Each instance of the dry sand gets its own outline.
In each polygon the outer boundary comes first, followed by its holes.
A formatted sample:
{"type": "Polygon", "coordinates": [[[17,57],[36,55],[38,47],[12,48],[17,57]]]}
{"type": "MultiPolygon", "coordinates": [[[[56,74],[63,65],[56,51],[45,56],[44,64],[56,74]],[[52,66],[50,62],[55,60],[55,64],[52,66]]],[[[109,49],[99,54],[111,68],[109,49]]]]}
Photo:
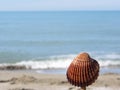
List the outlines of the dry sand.
{"type": "MultiPolygon", "coordinates": [[[[71,85],[67,82],[66,77],[65,75],[57,74],[41,74],[33,72],[17,71],[0,71],[0,90],[78,90],[80,89],[71,85]]],[[[108,73],[109,74],[100,75],[96,82],[90,86],[87,87],[87,90],[120,90],[120,74],[116,74],[108,73]]]]}

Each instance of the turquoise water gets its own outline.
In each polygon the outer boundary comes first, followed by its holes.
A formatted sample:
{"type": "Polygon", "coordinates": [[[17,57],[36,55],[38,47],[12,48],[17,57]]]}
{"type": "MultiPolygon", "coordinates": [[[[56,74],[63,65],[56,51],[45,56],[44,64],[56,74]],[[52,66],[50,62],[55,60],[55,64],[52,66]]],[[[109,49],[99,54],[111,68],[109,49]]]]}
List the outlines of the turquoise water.
{"type": "Polygon", "coordinates": [[[88,52],[93,58],[97,59],[102,67],[116,66],[120,66],[120,15],[120,11],[68,11],[64,12],[61,11],[57,12],[0,12],[0,61],[1,65],[12,64],[23,65],[30,66],[34,69],[58,68],[66,68],[77,54],[81,52],[88,52]]]}

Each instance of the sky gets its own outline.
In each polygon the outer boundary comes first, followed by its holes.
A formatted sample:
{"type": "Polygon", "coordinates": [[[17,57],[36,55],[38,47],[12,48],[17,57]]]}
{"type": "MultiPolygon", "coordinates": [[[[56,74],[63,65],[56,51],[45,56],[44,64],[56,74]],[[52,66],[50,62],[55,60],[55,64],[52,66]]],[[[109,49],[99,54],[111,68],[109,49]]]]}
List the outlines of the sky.
{"type": "Polygon", "coordinates": [[[0,0],[0,11],[39,11],[43,10],[41,11],[48,10],[46,11],[52,10],[56,10],[54,11],[61,10],[120,10],[120,0],[0,0]]]}

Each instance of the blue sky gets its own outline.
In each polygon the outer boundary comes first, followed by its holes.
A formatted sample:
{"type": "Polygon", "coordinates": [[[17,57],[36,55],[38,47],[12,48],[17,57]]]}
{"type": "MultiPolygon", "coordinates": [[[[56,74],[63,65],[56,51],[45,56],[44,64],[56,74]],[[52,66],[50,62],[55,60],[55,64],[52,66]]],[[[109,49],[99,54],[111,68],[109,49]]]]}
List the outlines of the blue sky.
{"type": "Polygon", "coordinates": [[[120,10],[120,0],[0,0],[0,11],[23,11],[30,10],[28,11],[41,10],[120,10]]]}

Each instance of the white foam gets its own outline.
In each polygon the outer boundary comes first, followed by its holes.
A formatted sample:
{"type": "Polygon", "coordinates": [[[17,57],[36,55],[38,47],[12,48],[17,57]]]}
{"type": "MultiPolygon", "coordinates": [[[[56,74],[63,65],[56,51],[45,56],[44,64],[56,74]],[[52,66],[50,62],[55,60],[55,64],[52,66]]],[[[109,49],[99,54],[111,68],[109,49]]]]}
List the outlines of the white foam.
{"type": "Polygon", "coordinates": [[[108,54],[96,55],[95,57],[97,61],[98,59],[98,61],[100,65],[101,66],[105,67],[106,65],[106,67],[111,66],[120,66],[120,54],[110,53],[112,54],[108,54]]]}
{"type": "Polygon", "coordinates": [[[62,55],[58,56],[53,56],[49,57],[49,60],[42,60],[38,61],[37,59],[37,62],[34,58],[34,60],[26,61],[22,61],[15,64],[18,65],[25,65],[27,67],[31,67],[33,69],[43,69],[56,68],[54,69],[61,68],[67,68],[69,64],[70,64],[74,57],[74,55],[68,55],[70,56],[66,55],[62,55]]]}
{"type": "MultiPolygon", "coordinates": [[[[0,66],[13,65],[24,65],[28,68],[32,67],[30,68],[35,69],[50,69],[54,68],[56,69],[63,68],[63,69],[67,68],[70,64],[72,60],[73,60],[76,55],[74,54],[70,55],[60,55],[47,57],[47,59],[45,58],[44,57],[41,61],[41,58],[36,58],[29,60],[25,60],[11,64],[9,63],[4,63],[0,64],[0,66]]],[[[99,58],[97,55],[92,58],[96,59],[98,61],[101,67],[116,66],[120,66],[120,55],[116,55],[110,54],[112,55],[108,54],[110,55],[106,54],[108,55],[99,55],[99,58]]]]}
{"type": "Polygon", "coordinates": [[[115,66],[120,66],[120,61],[116,60],[118,61],[106,60],[100,60],[98,61],[101,67],[102,67],[115,66]]]}

